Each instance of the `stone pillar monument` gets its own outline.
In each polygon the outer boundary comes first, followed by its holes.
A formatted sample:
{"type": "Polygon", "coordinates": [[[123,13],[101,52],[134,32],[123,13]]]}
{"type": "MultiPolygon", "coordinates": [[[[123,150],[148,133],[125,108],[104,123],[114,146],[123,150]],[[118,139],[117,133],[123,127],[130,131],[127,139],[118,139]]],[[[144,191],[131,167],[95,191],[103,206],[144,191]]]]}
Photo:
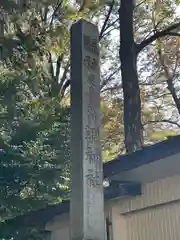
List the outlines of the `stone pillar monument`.
{"type": "Polygon", "coordinates": [[[70,211],[71,227],[71,240],[105,240],[104,200],[103,187],[103,172],[101,156],[100,137],[100,77],[99,54],[99,37],[98,30],[96,26],[84,20],[80,20],[73,25],[71,31],[71,150],[72,172],[72,190],[70,211]]]}

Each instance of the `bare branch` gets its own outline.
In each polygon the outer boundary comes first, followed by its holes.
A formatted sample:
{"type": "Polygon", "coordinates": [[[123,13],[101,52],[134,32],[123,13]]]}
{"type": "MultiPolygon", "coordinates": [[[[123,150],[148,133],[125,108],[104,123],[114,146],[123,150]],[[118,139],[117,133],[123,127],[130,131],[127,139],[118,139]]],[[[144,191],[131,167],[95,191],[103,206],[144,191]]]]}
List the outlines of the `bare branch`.
{"type": "Polygon", "coordinates": [[[153,21],[154,28],[150,31],[148,33],[145,37],[142,42],[149,38],[151,35],[151,34],[156,32],[158,27],[163,21],[166,17],[163,17],[156,25],[154,22],[154,18],[153,21]],[[156,31],[155,32],[155,30],[156,30],[156,31]]]}
{"type": "Polygon", "coordinates": [[[47,18],[49,10],[49,8],[47,6],[44,11],[44,13],[43,22],[46,23],[47,22],[47,18]]]}
{"type": "Polygon", "coordinates": [[[63,86],[61,92],[61,96],[64,97],[66,89],[70,86],[71,82],[70,83],[70,79],[68,79],[63,86]]]}
{"type": "Polygon", "coordinates": [[[113,21],[110,25],[109,25],[104,29],[106,30],[110,27],[114,25],[115,23],[119,22],[119,16],[117,19],[113,21]]]}
{"type": "Polygon", "coordinates": [[[45,23],[46,23],[47,19],[48,11],[49,13],[49,8],[47,7],[43,8],[45,9],[40,9],[40,17],[42,22],[45,23]]]}
{"type": "Polygon", "coordinates": [[[138,83],[141,85],[139,86],[155,86],[153,85],[157,86],[160,85],[160,86],[165,84],[166,82],[166,80],[160,82],[159,83],[153,82],[146,82],[146,81],[138,83]]]}
{"type": "Polygon", "coordinates": [[[60,55],[57,59],[56,66],[56,73],[55,77],[57,82],[58,82],[60,73],[60,69],[63,58],[62,54],[61,57],[60,55]]]}
{"type": "Polygon", "coordinates": [[[101,86],[101,91],[103,88],[110,80],[120,69],[120,66],[119,68],[115,70],[115,71],[110,74],[110,76],[109,76],[105,79],[103,80],[101,86]]]}
{"type": "MultiPolygon", "coordinates": [[[[102,37],[102,38],[109,34],[111,32],[114,30],[119,28],[118,26],[114,26],[113,28],[110,28],[111,27],[113,26],[112,24],[110,26],[108,26],[108,28],[107,27],[102,37]],[[106,31],[107,29],[109,29],[108,31],[106,31]],[[110,29],[109,28],[110,28],[110,29]]],[[[119,21],[119,19],[116,20],[116,22],[119,21]]]]}
{"type": "Polygon", "coordinates": [[[49,58],[48,57],[49,68],[49,72],[52,78],[54,78],[54,73],[53,64],[52,57],[50,52],[48,52],[49,58]]]}
{"type": "Polygon", "coordinates": [[[179,128],[180,128],[180,124],[178,124],[178,123],[171,120],[165,119],[163,120],[159,120],[149,121],[143,124],[143,128],[145,125],[151,124],[162,123],[167,123],[175,125],[179,128]]]}
{"type": "Polygon", "coordinates": [[[102,39],[104,31],[105,31],[106,27],[107,24],[109,19],[112,12],[112,11],[114,4],[114,0],[113,1],[110,6],[109,9],[108,13],[106,17],[101,30],[99,36],[99,41],[102,39]]]}
{"type": "Polygon", "coordinates": [[[63,75],[61,81],[64,83],[65,80],[69,69],[70,65],[69,61],[68,61],[64,69],[63,75]]]}
{"type": "MultiPolygon", "coordinates": [[[[173,79],[175,72],[172,74],[170,72],[168,68],[165,64],[164,60],[164,56],[163,56],[161,47],[158,50],[158,52],[159,58],[165,74],[167,79],[166,82],[167,80],[167,87],[171,94],[177,109],[180,115],[180,99],[177,94],[176,90],[173,83],[173,79]]],[[[159,39],[159,44],[161,45],[161,43],[159,39]]]]}
{"type": "Polygon", "coordinates": [[[40,16],[42,23],[43,21],[43,12],[41,8],[40,10],[40,16]]]}
{"type": "Polygon", "coordinates": [[[139,3],[139,4],[134,7],[137,8],[141,5],[147,1],[145,0],[143,0],[143,1],[139,3]]]}
{"type": "Polygon", "coordinates": [[[63,90],[62,91],[61,95],[62,94],[64,94],[65,90],[69,87],[70,83],[69,79],[68,81],[67,79],[67,85],[65,82],[69,68],[70,64],[69,61],[68,61],[64,69],[63,75],[59,84],[59,91],[63,90]]]}
{"type": "Polygon", "coordinates": [[[175,30],[180,27],[180,22],[179,22],[177,23],[176,23],[172,25],[161,31],[158,31],[153,35],[143,41],[139,44],[137,44],[137,54],[142,50],[148,45],[150,44],[156,40],[165,36],[169,35],[173,35],[175,33],[171,31],[175,30]]]}
{"type": "Polygon", "coordinates": [[[119,18],[117,18],[117,19],[112,22],[113,23],[108,24],[104,30],[104,33],[102,34],[102,38],[108,34],[113,30],[118,28],[118,26],[114,27],[113,27],[119,20],[119,18]],[[112,27],[114,28],[111,28],[112,27]]]}
{"type": "Polygon", "coordinates": [[[174,36],[180,37],[180,33],[175,32],[171,32],[167,35],[174,36]]]}
{"type": "Polygon", "coordinates": [[[122,85],[115,85],[113,86],[112,86],[105,88],[101,90],[101,93],[104,93],[108,91],[112,91],[111,92],[115,90],[120,90],[122,87],[122,85]]]}
{"type": "Polygon", "coordinates": [[[62,0],[60,1],[58,0],[55,8],[54,9],[53,13],[52,14],[50,23],[50,27],[52,27],[54,19],[57,13],[57,12],[62,4],[63,1],[62,0]]]}

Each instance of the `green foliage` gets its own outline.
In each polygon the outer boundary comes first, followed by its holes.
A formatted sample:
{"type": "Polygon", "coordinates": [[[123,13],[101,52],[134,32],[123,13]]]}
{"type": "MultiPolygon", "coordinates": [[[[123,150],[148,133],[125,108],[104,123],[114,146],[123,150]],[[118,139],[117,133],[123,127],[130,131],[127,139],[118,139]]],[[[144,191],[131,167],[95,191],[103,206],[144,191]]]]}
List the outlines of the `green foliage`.
{"type": "Polygon", "coordinates": [[[44,207],[48,204],[53,204],[58,202],[67,197],[68,191],[68,182],[69,176],[67,171],[64,171],[69,163],[69,109],[61,105],[60,98],[53,99],[41,96],[35,100],[32,95],[32,82],[26,80],[30,80],[29,76],[23,75],[16,71],[9,69],[1,70],[1,79],[0,83],[1,95],[0,103],[1,111],[0,117],[1,124],[0,147],[0,156],[1,160],[0,165],[0,172],[1,176],[0,185],[0,215],[2,220],[16,216],[37,209],[44,207]]]}
{"type": "MultiPolygon", "coordinates": [[[[26,6],[16,5],[7,5],[4,9],[4,18],[6,15],[6,24],[4,34],[0,40],[2,48],[0,75],[0,156],[0,216],[2,221],[46,206],[52,204],[59,202],[68,196],[69,172],[68,173],[69,159],[69,109],[62,104],[62,96],[61,91],[67,79],[67,70],[69,66],[68,59],[64,59],[60,57],[67,53],[68,43],[68,18],[74,14],[73,9],[61,4],[58,9],[57,1],[42,1],[44,2],[31,1],[30,5],[26,6]],[[60,68],[55,71],[54,66],[60,68]],[[59,14],[54,14],[56,9],[59,14]]],[[[16,225],[17,234],[12,229],[11,233],[14,239],[34,239],[40,239],[35,233],[33,229],[18,230],[16,225]]]]}
{"type": "MultiPolygon", "coordinates": [[[[22,0],[16,1],[6,0],[0,2],[2,15],[5,21],[4,30],[0,32],[1,61],[0,72],[0,198],[0,216],[2,221],[9,218],[59,202],[63,199],[68,197],[69,191],[69,181],[70,177],[69,170],[70,163],[69,142],[70,131],[69,122],[69,106],[65,98],[70,81],[69,70],[69,29],[72,22],[81,16],[101,25],[108,15],[109,7],[92,5],[89,9],[79,12],[76,6],[67,1],[46,0],[42,1],[32,0],[27,4],[22,0]]],[[[164,139],[170,135],[179,134],[179,128],[172,126],[172,122],[178,123],[179,116],[171,94],[167,87],[167,79],[166,68],[171,69],[176,66],[173,76],[173,83],[178,94],[179,64],[179,38],[173,36],[161,39],[161,44],[157,43],[148,46],[139,54],[138,65],[139,83],[141,87],[142,115],[142,121],[144,133],[145,146],[164,139]],[[166,69],[159,60],[158,51],[161,46],[166,69]],[[162,122],[169,119],[169,122],[162,122]]],[[[101,141],[103,153],[103,160],[108,161],[114,159],[118,153],[125,154],[124,141],[123,118],[123,104],[119,56],[119,23],[117,11],[120,2],[115,1],[113,10],[101,35],[101,81],[102,101],[101,105],[102,121],[101,141]]],[[[179,1],[164,1],[161,6],[156,8],[151,1],[139,1],[134,12],[134,29],[135,39],[138,44],[154,32],[153,20],[158,27],[158,32],[179,19],[173,13],[179,1]]],[[[36,229],[15,229],[5,229],[8,234],[7,239],[13,235],[14,239],[41,239],[36,229]]]]}
{"type": "Polygon", "coordinates": [[[122,111],[122,107],[117,100],[110,100],[111,98],[107,96],[107,97],[102,99],[101,107],[102,121],[101,141],[102,147],[102,156],[104,161],[112,160],[112,159],[116,157],[119,152],[123,153],[124,149],[123,138],[123,126],[122,111]]]}
{"type": "Polygon", "coordinates": [[[171,130],[173,131],[161,131],[157,132],[159,131],[152,133],[151,138],[151,139],[156,141],[159,140],[161,141],[167,139],[168,137],[172,137],[177,135],[180,134],[180,130],[175,131],[171,130]]]}

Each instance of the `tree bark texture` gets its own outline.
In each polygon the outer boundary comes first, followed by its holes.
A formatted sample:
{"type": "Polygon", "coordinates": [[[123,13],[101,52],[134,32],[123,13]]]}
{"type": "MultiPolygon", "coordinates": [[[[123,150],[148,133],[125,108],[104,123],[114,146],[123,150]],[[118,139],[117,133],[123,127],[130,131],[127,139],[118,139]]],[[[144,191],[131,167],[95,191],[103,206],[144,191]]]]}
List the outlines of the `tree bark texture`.
{"type": "Polygon", "coordinates": [[[177,109],[179,114],[180,114],[180,97],[178,97],[176,90],[174,86],[173,81],[172,79],[168,79],[167,82],[168,88],[171,94],[177,109]]]}
{"type": "Polygon", "coordinates": [[[133,152],[142,148],[143,142],[143,134],[141,120],[141,107],[140,92],[138,80],[137,69],[137,46],[134,41],[133,30],[133,12],[134,8],[133,4],[133,0],[121,0],[121,5],[119,10],[120,30],[120,52],[119,50],[121,65],[121,73],[123,90],[124,98],[124,124],[125,144],[126,150],[128,154],[133,152]]]}
{"type": "MultiPolygon", "coordinates": [[[[174,74],[169,71],[168,66],[166,66],[163,54],[162,55],[162,50],[161,48],[158,50],[158,54],[159,56],[160,62],[162,66],[167,80],[166,79],[168,89],[170,92],[175,104],[179,114],[180,114],[180,97],[178,97],[176,89],[173,82],[174,74]]],[[[158,42],[160,45],[161,47],[161,42],[160,41],[158,42]]]]}

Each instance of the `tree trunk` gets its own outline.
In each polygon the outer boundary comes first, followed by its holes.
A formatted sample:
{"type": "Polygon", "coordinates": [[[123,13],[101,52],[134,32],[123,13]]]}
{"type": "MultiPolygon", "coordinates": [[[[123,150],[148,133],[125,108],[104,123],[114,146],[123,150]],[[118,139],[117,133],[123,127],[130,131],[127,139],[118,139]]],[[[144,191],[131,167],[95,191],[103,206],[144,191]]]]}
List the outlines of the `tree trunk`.
{"type": "Polygon", "coordinates": [[[173,83],[173,79],[171,78],[170,77],[167,81],[168,88],[171,94],[174,101],[179,114],[180,114],[180,99],[177,95],[176,90],[173,83]]]}
{"type": "Polygon", "coordinates": [[[124,123],[125,145],[127,153],[131,153],[137,150],[142,148],[143,142],[143,134],[141,120],[141,108],[140,91],[138,82],[137,67],[137,47],[134,41],[133,30],[133,12],[134,8],[133,4],[133,0],[121,0],[121,5],[119,10],[120,28],[120,49],[121,73],[122,80],[124,99],[124,123]]]}
{"type": "Polygon", "coordinates": [[[176,90],[174,86],[173,80],[174,76],[174,73],[171,73],[168,68],[168,66],[166,66],[164,56],[162,52],[161,40],[157,40],[160,47],[158,50],[159,59],[162,66],[167,80],[166,79],[168,90],[169,90],[171,94],[177,109],[179,114],[180,114],[180,99],[177,94],[176,90]]]}

